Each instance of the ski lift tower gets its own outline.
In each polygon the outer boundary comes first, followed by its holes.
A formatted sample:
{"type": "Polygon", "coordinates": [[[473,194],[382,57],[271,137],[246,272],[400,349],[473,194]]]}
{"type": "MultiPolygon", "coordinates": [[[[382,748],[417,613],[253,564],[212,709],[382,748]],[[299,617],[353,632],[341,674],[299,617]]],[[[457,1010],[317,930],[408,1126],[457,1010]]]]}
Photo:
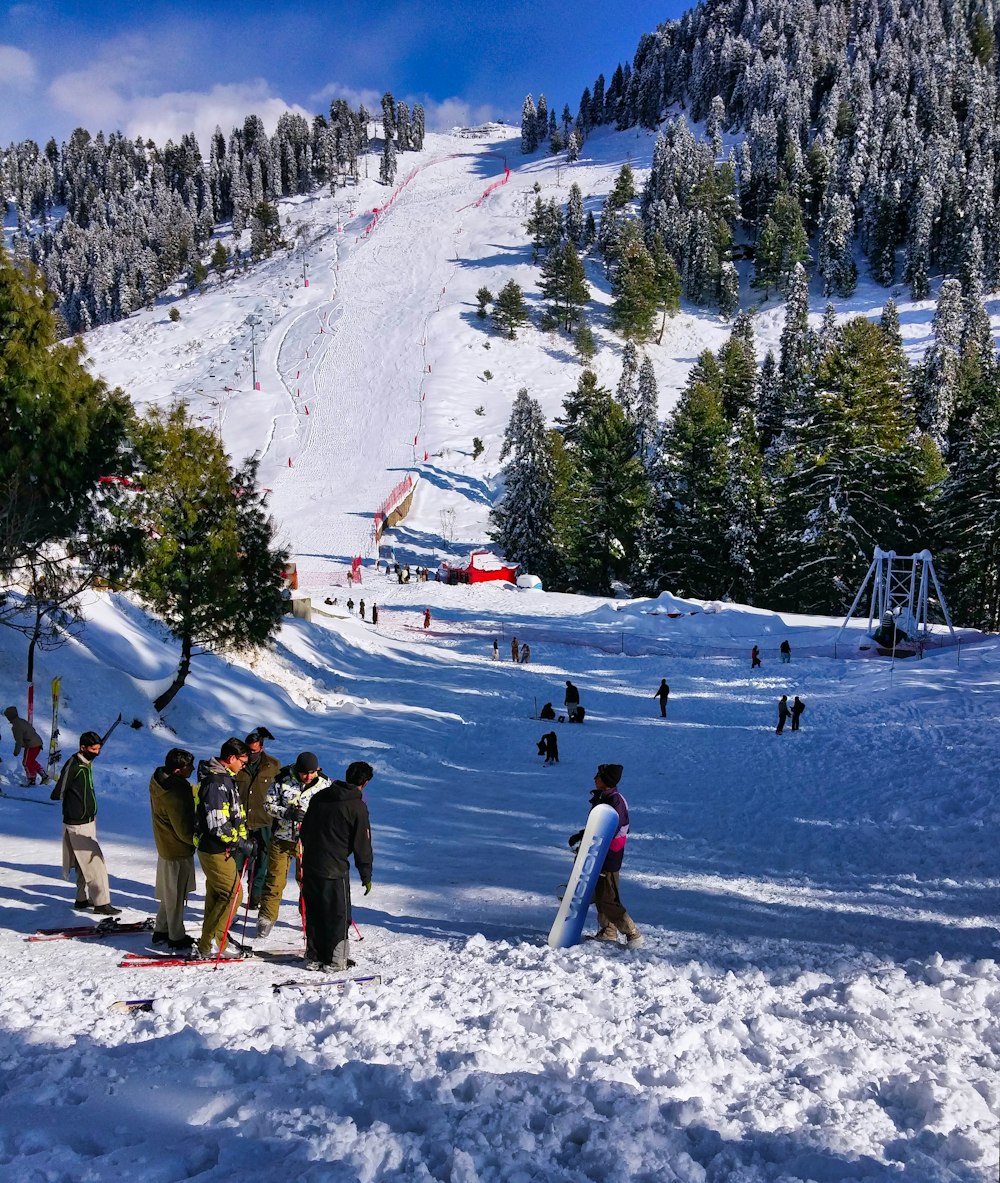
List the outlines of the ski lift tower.
{"type": "Polygon", "coordinates": [[[868,635],[884,625],[890,625],[922,648],[929,634],[928,599],[932,584],[945,622],[954,643],[958,641],[943,592],[937,577],[931,552],[926,550],[904,557],[876,547],[873,560],[836,639],[840,641],[871,584],[871,596],[868,623],[868,635]]]}

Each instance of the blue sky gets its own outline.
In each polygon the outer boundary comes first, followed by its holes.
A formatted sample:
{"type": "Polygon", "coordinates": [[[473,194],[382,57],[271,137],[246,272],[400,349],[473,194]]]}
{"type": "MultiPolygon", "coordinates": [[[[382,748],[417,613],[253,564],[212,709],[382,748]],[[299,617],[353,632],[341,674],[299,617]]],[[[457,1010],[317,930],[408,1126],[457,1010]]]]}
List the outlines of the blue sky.
{"type": "Polygon", "coordinates": [[[543,92],[560,113],[565,102],[575,113],[582,89],[603,71],[609,81],[617,62],[631,61],[639,36],[688,7],[679,0],[571,0],[437,2],[430,0],[373,0],[369,3],[303,0],[294,3],[169,0],[32,0],[0,6],[0,144],[24,138],[64,140],[76,126],[151,136],[159,142],[193,128],[202,139],[219,123],[226,132],[252,110],[270,126],[288,106],[309,115],[327,110],[333,97],[376,105],[386,88],[398,99],[425,104],[429,126],[442,127],[494,117],[519,120],[524,94],[543,92]]]}

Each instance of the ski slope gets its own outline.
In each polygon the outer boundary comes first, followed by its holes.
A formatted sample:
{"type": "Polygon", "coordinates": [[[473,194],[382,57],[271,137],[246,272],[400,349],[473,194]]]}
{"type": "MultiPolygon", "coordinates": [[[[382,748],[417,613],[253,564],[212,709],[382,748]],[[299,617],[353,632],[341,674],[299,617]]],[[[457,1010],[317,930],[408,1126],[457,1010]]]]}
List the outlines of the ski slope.
{"type": "MultiPolygon", "coordinates": [[[[258,452],[273,510],[316,609],[312,623],[288,619],[273,648],[244,663],[202,656],[163,720],[149,705],[176,669],[177,646],[125,595],[93,594],[78,638],[36,658],[36,685],[62,675],[64,740],[126,717],[96,766],[101,834],[116,902],[134,919],[155,910],[147,780],[174,744],[203,755],[263,722],[283,763],[310,749],[337,775],[354,759],[370,759],[375,891],[356,905],[358,973],[382,975],[379,987],[272,986],[306,974],[259,962],[224,969],[124,970],[117,963],[142,937],[35,945],[23,939],[38,927],[74,922],[72,885],[60,879],[60,817],[51,806],[0,798],[0,1101],[0,1169],[5,1180],[380,1180],[745,1183],[983,1183],[997,1179],[1000,1096],[1000,861],[994,767],[1000,746],[1000,648],[984,637],[909,664],[832,657],[839,622],[726,605],[594,599],[479,585],[401,584],[372,570],[371,514],[405,471],[420,475],[412,513],[388,539],[403,562],[426,564],[484,541],[503,430],[516,389],[527,385],[553,417],[580,372],[564,341],[527,328],[513,343],[490,335],[475,316],[475,290],[516,279],[534,302],[538,279],[522,227],[534,185],[562,199],[575,178],[595,208],[628,156],[641,176],[653,144],[646,132],[593,136],[579,167],[521,156],[501,135],[492,143],[429,135],[425,153],[401,159],[401,179],[420,168],[367,236],[361,237],[388,191],[364,179],[357,191],[282,203],[287,250],[252,270],[88,335],[93,366],[144,406],[185,398],[200,421],[218,426],[234,458],[258,452]],[[565,838],[582,826],[597,763],[620,762],[633,820],[621,892],[647,943],[633,953],[590,944],[555,952],[544,943],[572,860],[565,838]],[[536,754],[541,704],[560,706],[567,677],[579,686],[588,717],[583,727],[559,726],[560,764],[546,769],[536,754]],[[377,630],[346,613],[346,562],[366,556],[361,596],[381,607],[377,630]],[[774,735],[777,698],[786,691],[807,701],[802,732],[774,735]],[[531,666],[489,660],[495,636],[505,657],[512,635],[531,644],[531,666]],[[135,996],[156,998],[152,1012],[122,1016],[109,1006],[135,996]],[[474,205],[503,172],[498,156],[513,148],[510,180],[474,205]],[[663,676],[672,686],[666,722],[652,694],[663,676]],[[749,650],[757,642],[765,665],[751,677],[749,650]],[[792,642],[792,665],[777,664],[782,638],[792,642]]],[[[729,326],[686,309],[651,350],[666,412],[700,350],[722,345],[729,326]]],[[[20,702],[25,656],[21,637],[0,632],[0,677],[20,702]]],[[[909,350],[925,347],[932,305],[900,304],[909,350]]],[[[298,947],[298,918],[291,886],[268,948],[298,947]]],[[[599,377],[617,383],[621,348],[597,323],[599,377]]],[[[761,353],[781,332],[781,304],[768,303],[754,320],[761,353]]],[[[884,292],[863,286],[841,312],[877,315],[884,292]]],[[[4,727],[0,788],[21,791],[4,727]]],[[[598,307],[609,301],[598,269],[590,270],[598,307]]],[[[200,926],[201,891],[191,900],[189,932],[200,926]]]]}

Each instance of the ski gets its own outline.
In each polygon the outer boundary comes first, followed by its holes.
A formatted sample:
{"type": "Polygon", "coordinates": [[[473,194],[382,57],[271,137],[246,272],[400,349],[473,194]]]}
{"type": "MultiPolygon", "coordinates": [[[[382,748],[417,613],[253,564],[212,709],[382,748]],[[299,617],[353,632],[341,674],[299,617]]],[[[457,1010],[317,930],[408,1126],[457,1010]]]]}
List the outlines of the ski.
{"type": "Polygon", "coordinates": [[[61,754],[58,747],[59,729],[58,723],[61,687],[61,677],[54,677],[51,684],[52,698],[52,716],[47,766],[46,771],[49,778],[54,777],[56,767],[60,759],[61,754]]]}
{"type": "Polygon", "coordinates": [[[142,954],[126,954],[119,963],[119,968],[199,967],[210,966],[224,967],[239,964],[246,964],[249,959],[245,958],[191,958],[142,954]]]}
{"type": "MultiPolygon", "coordinates": [[[[299,979],[269,984],[272,992],[277,993],[284,989],[332,987],[342,991],[349,985],[358,985],[363,987],[380,985],[383,981],[380,974],[361,977],[317,980],[299,979]]],[[[113,1012],[130,1014],[153,1011],[156,999],[152,998],[122,1000],[116,1001],[108,1009],[113,1012]]],[[[256,981],[253,985],[265,985],[256,981]]]]}
{"type": "Polygon", "coordinates": [[[72,939],[101,938],[115,935],[145,932],[152,929],[153,920],[149,918],[138,922],[120,922],[115,918],[107,918],[94,925],[71,926],[36,930],[35,934],[25,938],[30,942],[72,939]]]}

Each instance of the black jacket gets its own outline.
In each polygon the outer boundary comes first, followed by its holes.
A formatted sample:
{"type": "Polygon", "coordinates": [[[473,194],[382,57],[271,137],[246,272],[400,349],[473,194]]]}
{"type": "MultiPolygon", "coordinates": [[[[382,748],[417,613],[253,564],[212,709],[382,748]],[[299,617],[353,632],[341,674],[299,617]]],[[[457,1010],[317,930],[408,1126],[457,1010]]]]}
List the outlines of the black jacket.
{"type": "Polygon", "coordinates": [[[349,873],[348,857],[353,854],[355,865],[362,882],[371,882],[373,858],[368,810],[360,789],[338,780],[311,798],[300,831],[303,855],[302,864],[304,875],[329,879],[346,877],[349,873]]]}
{"type": "Polygon", "coordinates": [[[87,824],[96,820],[97,804],[93,781],[91,761],[79,752],[71,757],[64,766],[51,795],[52,799],[61,799],[62,805],[63,822],[68,825],[87,824]]]}

